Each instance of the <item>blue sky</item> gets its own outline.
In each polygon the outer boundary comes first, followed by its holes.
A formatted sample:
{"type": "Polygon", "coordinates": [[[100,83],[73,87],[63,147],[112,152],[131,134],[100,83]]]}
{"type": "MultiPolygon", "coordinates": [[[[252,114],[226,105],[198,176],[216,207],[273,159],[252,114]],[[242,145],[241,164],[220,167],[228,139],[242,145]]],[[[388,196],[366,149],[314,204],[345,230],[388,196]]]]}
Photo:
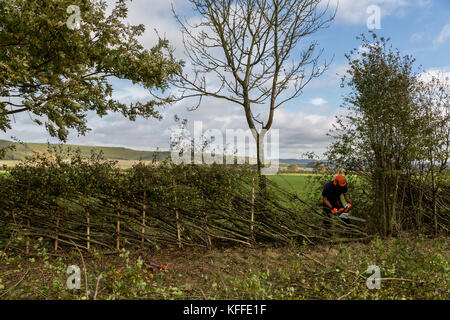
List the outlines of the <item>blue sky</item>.
{"type": "MultiPolygon", "coordinates": [[[[450,0],[418,1],[359,1],[362,5],[352,7],[347,2],[357,3],[358,1],[345,1],[342,10],[347,10],[348,14],[340,12],[331,27],[318,33],[315,38],[319,41],[325,50],[325,55],[334,55],[333,64],[323,78],[328,79],[337,73],[341,74],[345,69],[347,62],[344,56],[351,48],[359,47],[360,43],[355,37],[362,33],[367,34],[368,30],[366,22],[369,15],[362,9],[373,3],[377,4],[382,10],[381,19],[381,29],[372,30],[378,35],[391,38],[391,44],[403,54],[409,54],[416,58],[416,66],[424,71],[433,70],[450,71],[450,0]],[[383,14],[383,7],[390,3],[390,7],[383,14]],[[352,12],[359,17],[350,18],[352,12]]],[[[303,99],[298,99],[301,105],[306,105],[315,97],[324,98],[333,109],[341,104],[344,91],[332,81],[325,91],[320,88],[308,88],[303,95],[303,99]]]]}
{"type": "MultiPolygon", "coordinates": [[[[357,35],[368,32],[367,21],[369,15],[366,11],[370,5],[377,5],[381,10],[381,29],[375,31],[378,35],[391,38],[391,44],[403,54],[412,54],[416,59],[416,66],[422,65],[422,72],[441,72],[450,77],[450,0],[340,0],[336,18],[327,29],[321,30],[313,36],[324,50],[323,58],[335,57],[326,74],[310,83],[299,98],[277,110],[273,127],[280,130],[280,158],[299,158],[302,152],[309,151],[323,152],[330,141],[326,134],[330,128],[336,114],[343,111],[340,107],[345,89],[340,88],[340,77],[345,71],[347,64],[344,54],[361,44],[356,39],[357,35]]],[[[164,119],[160,121],[152,119],[139,119],[133,123],[116,114],[111,114],[101,118],[89,113],[88,125],[92,130],[82,138],[75,133],[70,134],[68,143],[86,145],[121,146],[142,150],[167,149],[171,129],[175,124],[172,117],[176,114],[188,119],[191,127],[194,121],[202,121],[205,129],[216,128],[220,130],[240,128],[247,128],[242,108],[212,99],[205,99],[203,104],[194,112],[190,112],[185,109],[191,104],[185,101],[166,108],[162,111],[164,119]]],[[[129,15],[128,19],[131,24],[146,24],[146,32],[142,38],[143,45],[150,48],[155,42],[154,28],[167,37],[174,47],[179,58],[184,58],[180,31],[170,11],[171,3],[157,0],[134,0],[129,6],[129,15]]],[[[43,128],[32,123],[30,114],[15,115],[12,131],[0,132],[0,139],[9,139],[14,136],[25,142],[54,142],[43,128]]],[[[126,102],[150,99],[147,91],[126,81],[113,81],[116,97],[126,102]]],[[[185,16],[192,15],[187,0],[174,0],[173,4],[178,13],[185,16]]],[[[334,6],[338,0],[330,0],[334,6]]]]}

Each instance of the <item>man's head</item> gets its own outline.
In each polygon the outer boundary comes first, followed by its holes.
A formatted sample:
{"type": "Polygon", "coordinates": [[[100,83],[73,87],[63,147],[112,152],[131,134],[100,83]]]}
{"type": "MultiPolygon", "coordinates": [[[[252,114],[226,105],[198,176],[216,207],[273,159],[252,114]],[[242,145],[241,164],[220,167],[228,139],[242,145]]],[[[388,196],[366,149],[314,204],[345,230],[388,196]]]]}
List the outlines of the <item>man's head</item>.
{"type": "Polygon", "coordinates": [[[336,175],[333,181],[333,185],[338,189],[341,190],[345,187],[347,186],[347,182],[344,176],[340,174],[339,174],[337,175],[336,175]]]}

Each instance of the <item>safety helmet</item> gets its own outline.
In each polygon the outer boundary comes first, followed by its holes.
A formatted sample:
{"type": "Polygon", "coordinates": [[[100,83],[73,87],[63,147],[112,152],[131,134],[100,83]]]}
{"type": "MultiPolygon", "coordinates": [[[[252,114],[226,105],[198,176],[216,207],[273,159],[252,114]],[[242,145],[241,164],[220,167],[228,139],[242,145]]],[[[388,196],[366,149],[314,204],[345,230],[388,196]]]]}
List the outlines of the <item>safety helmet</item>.
{"type": "Polygon", "coordinates": [[[345,178],[342,174],[337,174],[339,175],[336,175],[333,182],[334,186],[336,186],[345,187],[347,184],[347,182],[345,178]]]}

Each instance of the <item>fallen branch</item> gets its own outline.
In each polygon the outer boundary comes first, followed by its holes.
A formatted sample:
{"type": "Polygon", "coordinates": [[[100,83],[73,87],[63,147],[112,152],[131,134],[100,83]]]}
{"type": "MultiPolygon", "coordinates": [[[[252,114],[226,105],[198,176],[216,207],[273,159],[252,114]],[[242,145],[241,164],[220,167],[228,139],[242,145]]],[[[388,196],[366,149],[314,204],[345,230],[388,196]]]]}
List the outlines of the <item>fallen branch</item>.
{"type": "Polygon", "coordinates": [[[71,240],[74,245],[79,253],[80,254],[83,266],[85,278],[85,282],[86,296],[86,300],[89,300],[89,290],[88,281],[87,272],[83,256],[80,249],[79,249],[77,244],[71,240]]]}
{"type": "Polygon", "coordinates": [[[312,257],[303,252],[299,252],[297,253],[311,260],[320,265],[324,267],[327,267],[324,264],[312,257]]]}

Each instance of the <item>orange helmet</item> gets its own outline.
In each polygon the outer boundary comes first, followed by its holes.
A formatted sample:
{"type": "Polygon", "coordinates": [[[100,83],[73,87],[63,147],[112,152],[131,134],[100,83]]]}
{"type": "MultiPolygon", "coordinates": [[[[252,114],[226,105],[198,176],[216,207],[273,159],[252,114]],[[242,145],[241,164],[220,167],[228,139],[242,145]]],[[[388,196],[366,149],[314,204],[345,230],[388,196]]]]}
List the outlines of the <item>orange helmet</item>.
{"type": "Polygon", "coordinates": [[[344,176],[340,174],[336,175],[333,182],[334,186],[338,186],[343,187],[347,185],[347,182],[344,176]]]}

